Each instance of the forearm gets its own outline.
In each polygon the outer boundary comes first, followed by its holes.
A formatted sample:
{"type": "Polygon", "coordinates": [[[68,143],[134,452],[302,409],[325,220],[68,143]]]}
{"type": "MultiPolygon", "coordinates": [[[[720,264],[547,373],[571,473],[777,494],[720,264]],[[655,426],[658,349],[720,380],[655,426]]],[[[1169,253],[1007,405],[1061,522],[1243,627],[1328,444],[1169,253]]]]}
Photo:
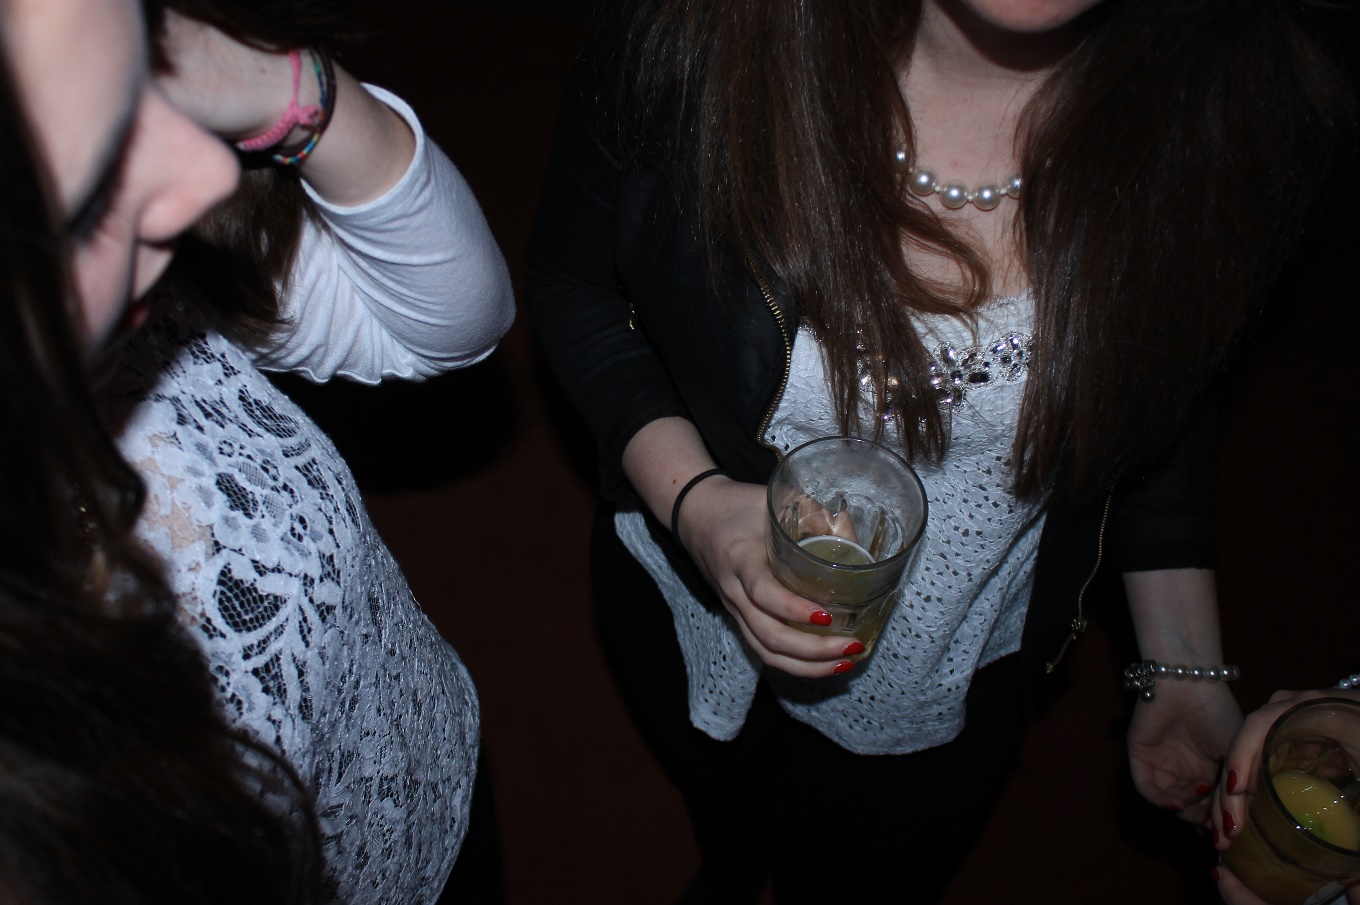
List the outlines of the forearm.
{"type": "Polygon", "coordinates": [[[380,88],[356,88],[406,122],[416,139],[416,152],[400,179],[379,198],[353,208],[332,204],[308,187],[327,228],[308,222],[281,298],[283,320],[288,326],[271,349],[261,350],[257,362],[265,368],[298,371],[320,381],[339,375],[370,384],[384,378],[420,379],[474,363],[489,354],[513,321],[514,303],[508,270],[472,191],[452,163],[424,134],[415,113],[401,99],[380,88]]]}
{"type": "MultiPolygon", "coordinates": [[[[1154,804],[1179,811],[1183,819],[1198,823],[1204,820],[1208,807],[1207,795],[1219,773],[1219,765],[1241,722],[1241,712],[1226,683],[1219,681],[1171,681],[1156,681],[1151,700],[1138,699],[1128,737],[1132,776],[1139,791],[1154,804]]],[[[1141,656],[1174,666],[1211,667],[1223,663],[1215,590],[1215,572],[1203,569],[1173,569],[1125,573],[1124,580],[1141,656]]]]}
{"type": "MultiPolygon", "coordinates": [[[[158,86],[180,109],[205,128],[234,143],[267,134],[288,110],[293,97],[301,110],[319,105],[322,85],[309,52],[299,53],[301,67],[294,94],[294,71],[288,50],[266,51],[242,44],[209,26],[170,12],[165,18],[162,46],[170,62],[169,70],[158,77],[158,86]]],[[[355,206],[379,197],[402,178],[415,152],[415,137],[399,116],[368,94],[350,74],[336,66],[334,104],[327,129],[301,166],[301,174],[320,196],[337,205],[355,206]]],[[[299,123],[271,149],[295,146],[312,136],[313,127],[299,123]]]]}
{"type": "Polygon", "coordinates": [[[1216,594],[1216,572],[1208,569],[1170,569],[1124,573],[1123,580],[1141,657],[1164,663],[1191,666],[1212,666],[1222,664],[1223,658],[1216,594]]]}
{"type": "Polygon", "coordinates": [[[650,422],[635,434],[625,448],[622,461],[623,470],[639,497],[658,520],[669,525],[676,496],[688,481],[697,475],[712,468],[715,464],[694,424],[682,417],[667,417],[650,422]]]}
{"type": "Polygon", "coordinates": [[[336,103],[329,126],[312,153],[299,168],[302,178],[326,201],[338,206],[357,206],[378,198],[395,185],[406,172],[415,153],[416,138],[402,117],[366,91],[353,76],[336,66],[336,103]]]}

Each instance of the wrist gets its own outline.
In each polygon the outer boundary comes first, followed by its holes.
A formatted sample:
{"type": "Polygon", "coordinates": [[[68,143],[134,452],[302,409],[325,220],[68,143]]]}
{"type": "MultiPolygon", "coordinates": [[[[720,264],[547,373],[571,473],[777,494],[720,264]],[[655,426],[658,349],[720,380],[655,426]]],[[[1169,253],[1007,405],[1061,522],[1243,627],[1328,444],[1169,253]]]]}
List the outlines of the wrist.
{"type": "Polygon", "coordinates": [[[269,91],[271,116],[263,127],[236,142],[236,148],[247,153],[271,153],[276,164],[297,165],[307,156],[329,123],[335,100],[335,79],[329,59],[313,49],[301,50],[295,49],[282,54],[261,52],[263,77],[276,86],[283,85],[288,89],[283,102],[279,102],[275,91],[269,91]]]}
{"type": "Polygon", "coordinates": [[[728,478],[726,473],[722,468],[715,467],[700,472],[690,479],[678,492],[672,505],[670,525],[672,536],[677,542],[684,546],[680,538],[680,518],[683,504],[692,491],[702,483],[715,478],[728,478]]]}
{"type": "Polygon", "coordinates": [[[1215,662],[1207,663],[1168,663],[1146,658],[1127,667],[1124,672],[1123,687],[1127,690],[1137,691],[1143,701],[1153,701],[1156,695],[1155,689],[1174,687],[1183,683],[1199,683],[1208,684],[1232,682],[1239,678],[1241,672],[1236,665],[1215,662]]]}

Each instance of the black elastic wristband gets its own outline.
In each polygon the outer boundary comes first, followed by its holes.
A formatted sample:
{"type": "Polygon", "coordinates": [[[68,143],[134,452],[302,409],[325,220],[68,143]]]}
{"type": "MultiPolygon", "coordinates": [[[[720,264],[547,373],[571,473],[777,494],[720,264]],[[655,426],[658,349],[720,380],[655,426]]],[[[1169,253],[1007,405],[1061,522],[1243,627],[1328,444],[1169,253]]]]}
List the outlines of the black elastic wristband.
{"type": "Polygon", "coordinates": [[[717,475],[726,476],[726,472],[720,468],[713,468],[696,475],[680,490],[674,502],[671,517],[671,531],[672,537],[679,541],[678,534],[678,520],[682,502],[691,490],[700,482],[710,477],[717,475]]]}

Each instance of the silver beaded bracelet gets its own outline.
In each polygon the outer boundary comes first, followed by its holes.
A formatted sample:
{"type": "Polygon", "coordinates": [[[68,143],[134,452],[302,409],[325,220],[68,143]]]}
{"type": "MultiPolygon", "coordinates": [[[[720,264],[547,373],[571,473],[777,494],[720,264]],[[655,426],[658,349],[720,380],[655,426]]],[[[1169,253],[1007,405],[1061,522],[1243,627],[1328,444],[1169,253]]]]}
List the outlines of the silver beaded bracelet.
{"type": "Polygon", "coordinates": [[[1360,672],[1349,676],[1337,682],[1335,687],[1342,690],[1351,690],[1360,687],[1360,672]]]}
{"type": "Polygon", "coordinates": [[[1154,660],[1145,660],[1129,665],[1124,672],[1123,687],[1127,690],[1137,690],[1144,701],[1150,701],[1154,699],[1153,689],[1156,679],[1174,679],[1179,680],[1232,682],[1240,677],[1240,671],[1237,666],[1228,664],[1206,667],[1161,664],[1154,660]]]}

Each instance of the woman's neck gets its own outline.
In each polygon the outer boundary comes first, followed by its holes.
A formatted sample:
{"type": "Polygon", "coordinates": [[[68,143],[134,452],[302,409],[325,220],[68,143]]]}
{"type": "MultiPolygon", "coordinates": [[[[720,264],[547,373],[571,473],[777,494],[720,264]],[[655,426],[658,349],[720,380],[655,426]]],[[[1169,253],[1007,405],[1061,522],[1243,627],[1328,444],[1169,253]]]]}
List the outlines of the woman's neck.
{"type": "MultiPolygon", "coordinates": [[[[914,164],[928,167],[940,181],[960,181],[972,189],[983,183],[999,184],[1019,171],[1018,123],[1026,105],[1048,74],[1070,51],[1080,35],[1074,22],[1036,33],[1006,29],[983,20],[956,0],[924,0],[915,42],[901,68],[900,83],[912,119],[914,164]]],[[[1013,228],[1019,204],[1007,199],[994,211],[979,211],[971,205],[949,212],[933,196],[929,202],[939,214],[979,248],[992,265],[994,290],[1009,294],[1027,286],[1013,228]]],[[[951,268],[944,262],[916,259],[912,265],[948,282],[951,268]]]]}
{"type": "MultiPolygon", "coordinates": [[[[1068,54],[1078,38],[1077,22],[1032,34],[1008,29],[984,20],[957,0],[925,0],[914,45],[902,68],[902,88],[912,114],[920,161],[929,159],[935,167],[949,167],[957,156],[959,165],[993,163],[1004,168],[1015,164],[1014,134],[1017,122],[1028,100],[1057,63],[1068,54]],[[930,153],[934,145],[949,158],[930,153]]],[[[958,172],[958,179],[1003,178],[1010,173],[958,172]]]]}

